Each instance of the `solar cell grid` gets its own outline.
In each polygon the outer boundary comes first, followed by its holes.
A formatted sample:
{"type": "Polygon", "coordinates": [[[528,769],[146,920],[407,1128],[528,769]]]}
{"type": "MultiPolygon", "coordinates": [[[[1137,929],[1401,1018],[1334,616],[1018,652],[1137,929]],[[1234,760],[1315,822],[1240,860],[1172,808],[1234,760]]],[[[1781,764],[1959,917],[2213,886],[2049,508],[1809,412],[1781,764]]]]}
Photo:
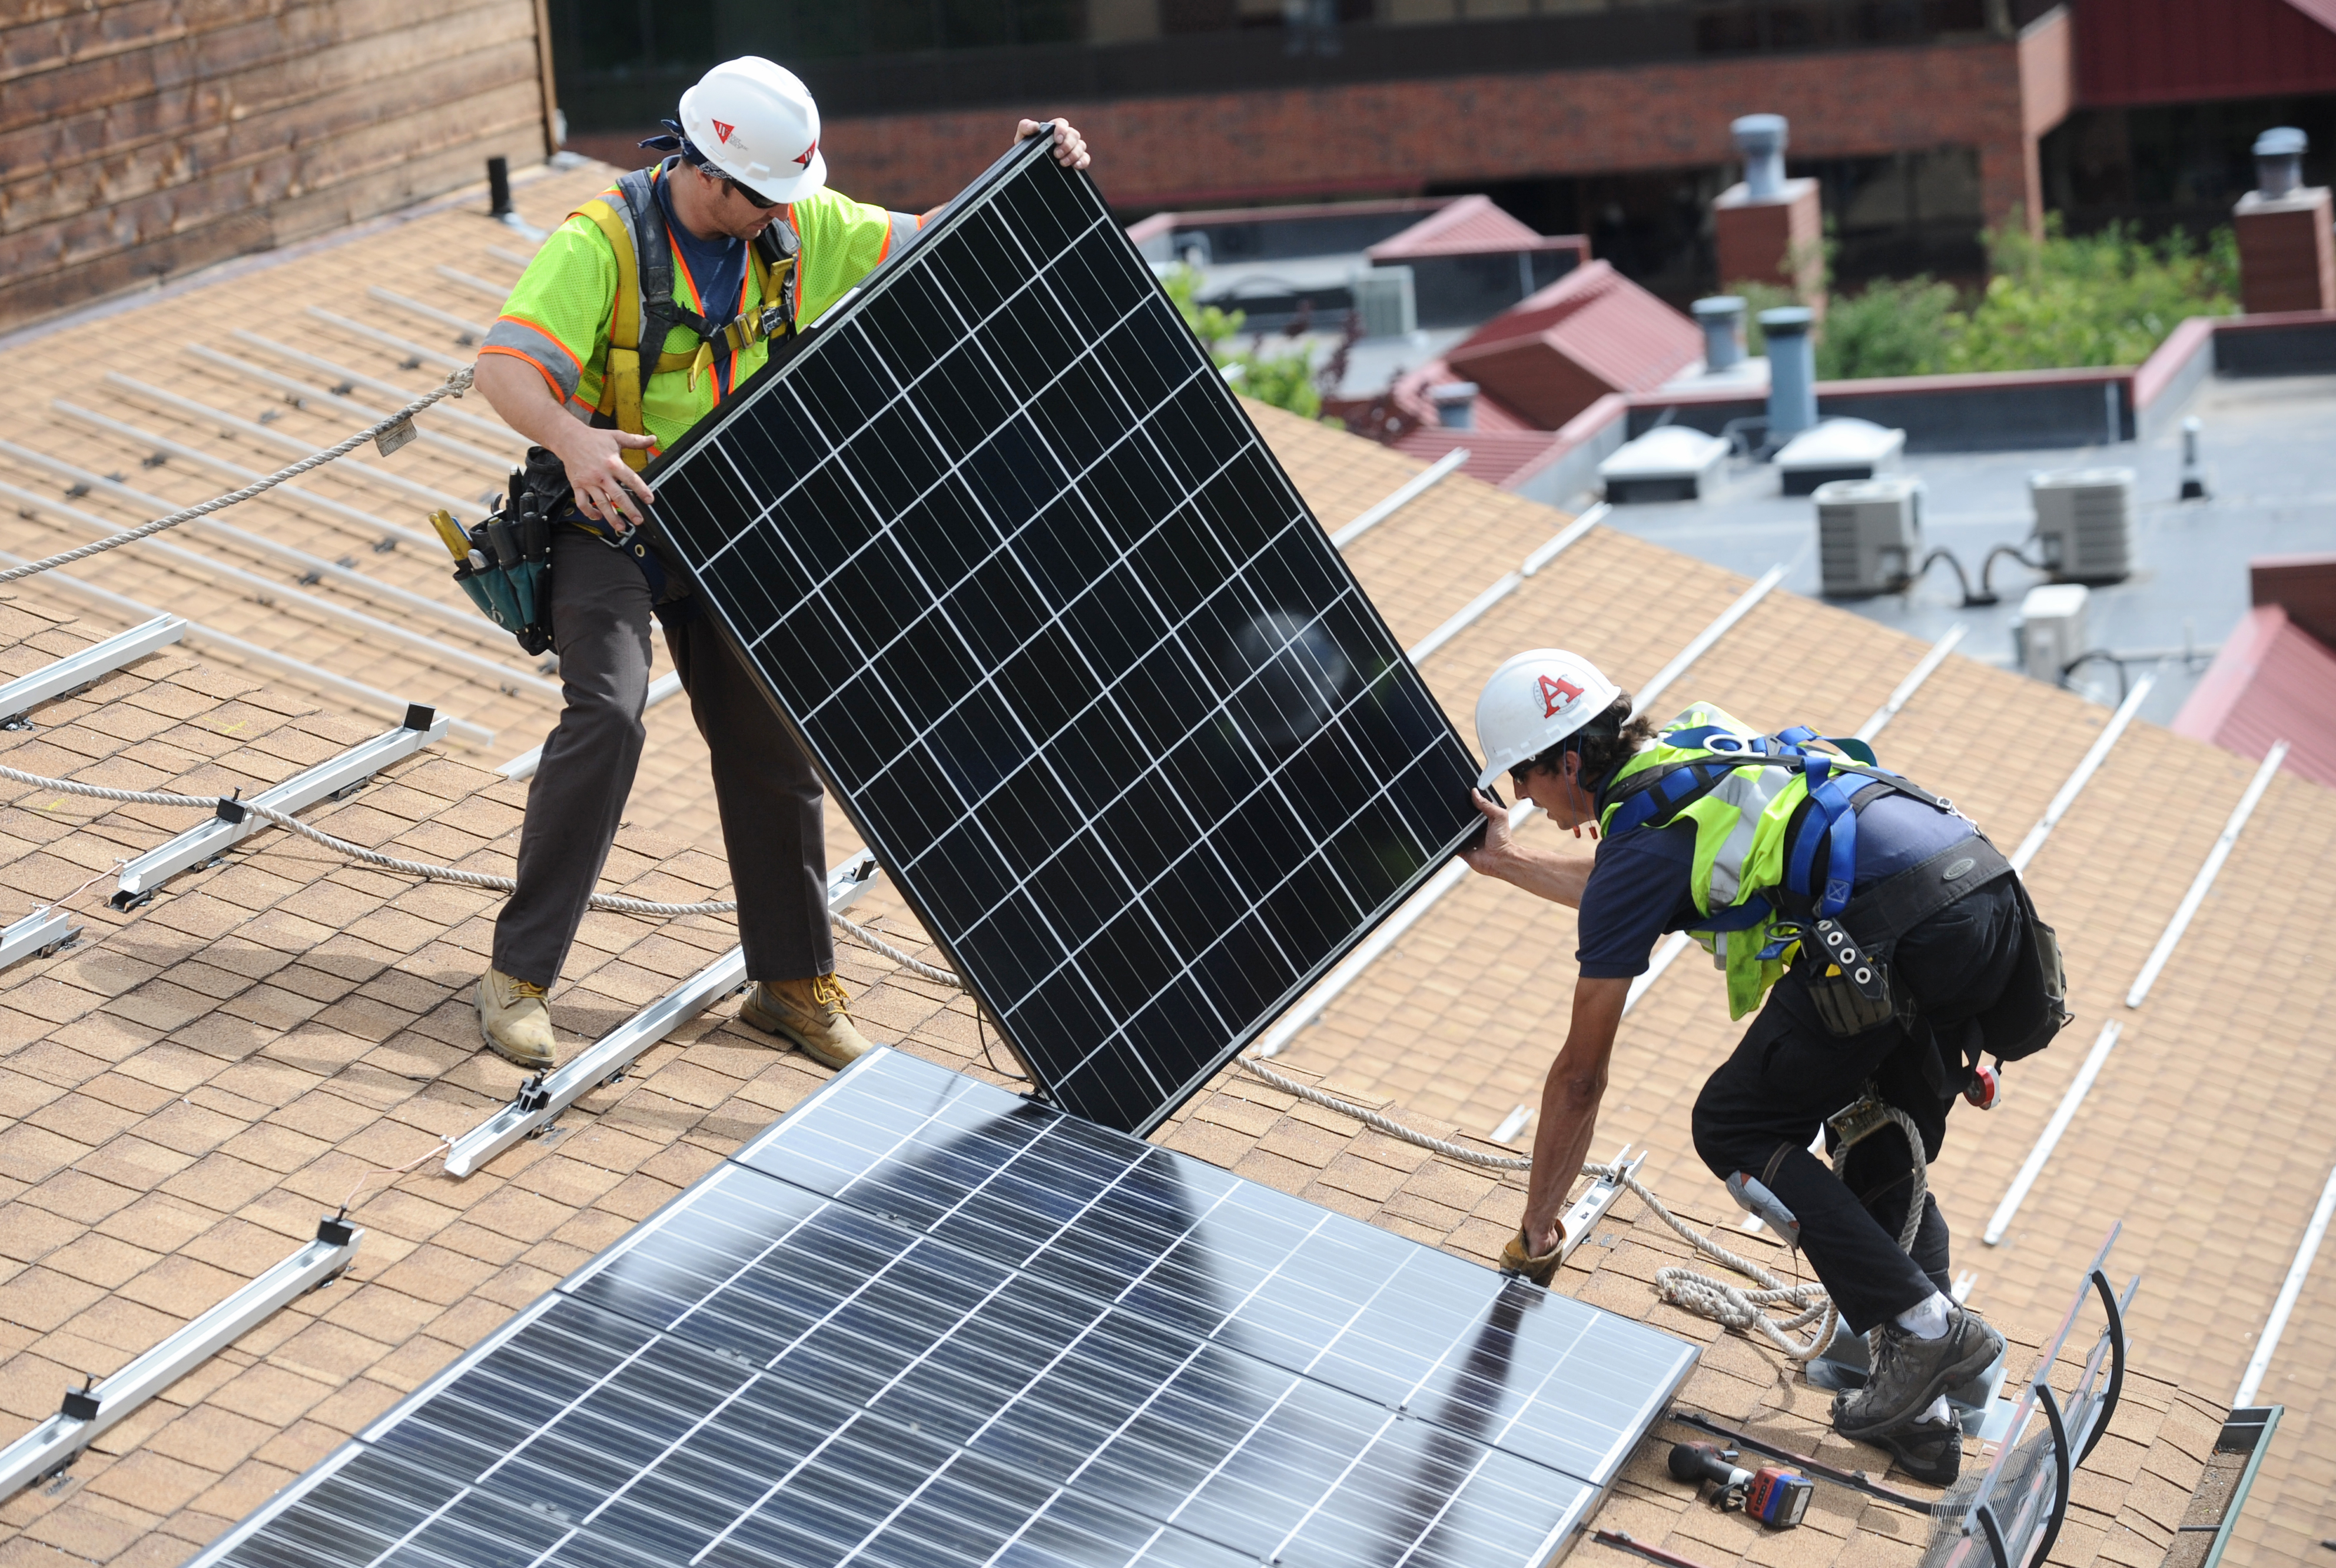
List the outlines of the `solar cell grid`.
{"type": "Polygon", "coordinates": [[[636,1564],[1149,1564],[1218,1568],[1258,1561],[1537,1568],[1585,1514],[1693,1361],[1691,1347],[894,1052],[867,1058],[504,1329],[209,1554],[219,1564],[348,1568],[390,1563],[636,1564]]]}
{"type": "Polygon", "coordinates": [[[1154,1125],[1445,859],[1477,823],[1465,800],[1475,765],[1334,550],[1086,180],[1028,149],[1011,157],[653,471],[659,524],[865,834],[1054,1104],[1127,1131],[1154,1125]]]}

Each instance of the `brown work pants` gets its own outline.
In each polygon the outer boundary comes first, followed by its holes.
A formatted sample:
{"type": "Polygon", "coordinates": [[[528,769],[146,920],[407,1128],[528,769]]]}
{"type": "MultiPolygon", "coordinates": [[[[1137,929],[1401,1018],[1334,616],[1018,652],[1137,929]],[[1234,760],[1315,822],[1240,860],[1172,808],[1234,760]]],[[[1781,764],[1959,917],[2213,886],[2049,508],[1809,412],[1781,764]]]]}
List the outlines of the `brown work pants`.
{"type": "MultiPolygon", "coordinates": [[[[604,867],[636,774],[646,735],[642,716],[650,675],[651,594],[632,558],[578,531],[560,529],[553,534],[551,622],[565,702],[558,725],[547,741],[529,794],[518,854],[517,887],[497,920],[492,962],[506,975],[548,988],[556,981],[604,867]]],[[[777,981],[831,972],[835,965],[826,911],[821,784],[807,760],[711,617],[702,613],[665,636],[706,743],[749,979],[777,981]]]]}

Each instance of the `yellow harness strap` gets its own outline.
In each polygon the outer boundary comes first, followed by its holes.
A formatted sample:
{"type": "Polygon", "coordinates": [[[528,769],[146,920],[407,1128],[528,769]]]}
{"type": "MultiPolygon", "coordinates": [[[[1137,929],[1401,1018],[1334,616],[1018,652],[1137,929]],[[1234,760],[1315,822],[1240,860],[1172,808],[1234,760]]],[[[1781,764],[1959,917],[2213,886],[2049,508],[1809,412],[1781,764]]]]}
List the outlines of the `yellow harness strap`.
{"type": "MultiPolygon", "coordinates": [[[[613,417],[618,429],[635,434],[647,433],[642,407],[643,386],[648,375],[686,370],[694,392],[698,375],[713,363],[713,339],[703,340],[694,355],[659,351],[647,372],[643,372],[640,336],[643,312],[637,251],[623,217],[605,200],[594,199],[576,210],[594,222],[608,239],[619,271],[608,336],[606,373],[599,412],[613,417]]],[[[741,317],[724,328],[722,335],[733,355],[764,337],[760,311],[741,317]]],[[[771,273],[758,251],[749,247],[749,259],[761,299],[771,299],[771,273]]],[[[651,455],[647,450],[627,449],[624,460],[636,470],[645,468],[651,455]]]]}

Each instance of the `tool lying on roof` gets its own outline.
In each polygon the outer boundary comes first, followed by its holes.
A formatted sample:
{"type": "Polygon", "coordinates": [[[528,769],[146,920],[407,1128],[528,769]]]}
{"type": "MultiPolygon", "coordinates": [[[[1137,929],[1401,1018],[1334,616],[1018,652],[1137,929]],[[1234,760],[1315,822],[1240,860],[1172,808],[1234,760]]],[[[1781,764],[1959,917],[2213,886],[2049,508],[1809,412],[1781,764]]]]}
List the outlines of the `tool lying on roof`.
{"type": "Polygon", "coordinates": [[[1673,1409],[1671,1420],[1721,1439],[1732,1446],[1762,1454],[1780,1460],[1810,1475],[1926,1516],[1940,1515],[1940,1506],[1922,1498],[1879,1485],[1862,1471],[1845,1471],[1719,1423],[1698,1412],[1673,1409]]]}
{"type": "Polygon", "coordinates": [[[1731,1464],[1734,1449],[1725,1454],[1712,1445],[1690,1442],[1673,1445],[1667,1465],[1673,1478],[1695,1485],[1709,1480],[1718,1490],[1715,1500],[1723,1511],[1740,1511],[1763,1524],[1780,1529],[1799,1526],[1805,1515],[1814,1489],[1812,1482],[1796,1473],[1772,1465],[1750,1472],[1731,1464]]]}
{"type": "Polygon", "coordinates": [[[1648,1545],[1637,1541],[1626,1532],[1601,1528],[1595,1531],[1592,1538],[1600,1543],[1631,1553],[1669,1568],[1705,1568],[1693,1560],[1662,1548],[1648,1545]]]}
{"type": "Polygon", "coordinates": [[[124,867],[110,903],[123,911],[149,901],[162,882],[188,868],[215,859],[265,824],[267,819],[252,813],[254,805],[290,813],[326,798],[339,798],[355,790],[384,767],[445,736],[451,721],[425,706],[413,705],[403,725],[312,767],[261,793],[249,803],[222,798],[213,819],[136,858],[124,867]]]}

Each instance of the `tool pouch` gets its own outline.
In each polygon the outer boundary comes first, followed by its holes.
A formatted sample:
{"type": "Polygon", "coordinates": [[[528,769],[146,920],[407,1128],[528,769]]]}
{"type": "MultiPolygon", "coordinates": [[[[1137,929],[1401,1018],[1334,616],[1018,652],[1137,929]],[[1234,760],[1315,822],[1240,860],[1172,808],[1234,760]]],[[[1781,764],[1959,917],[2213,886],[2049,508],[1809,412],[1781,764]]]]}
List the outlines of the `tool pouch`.
{"type": "Polygon", "coordinates": [[[1806,989],[1820,1018],[1831,1034],[1844,1037],[1863,1033],[1895,1018],[1898,1009],[1889,966],[1880,955],[1866,950],[1835,920],[1819,920],[1803,940],[1813,962],[1806,989]]]}
{"type": "Polygon", "coordinates": [[[513,472],[507,499],[482,522],[465,531],[443,511],[431,519],[453,551],[460,542],[454,579],[482,614],[515,637],[524,651],[534,656],[551,648],[550,592],[551,513],[560,496],[546,492],[547,480],[565,490],[564,476],[556,468],[547,474],[532,460],[526,470],[513,472]]]}

